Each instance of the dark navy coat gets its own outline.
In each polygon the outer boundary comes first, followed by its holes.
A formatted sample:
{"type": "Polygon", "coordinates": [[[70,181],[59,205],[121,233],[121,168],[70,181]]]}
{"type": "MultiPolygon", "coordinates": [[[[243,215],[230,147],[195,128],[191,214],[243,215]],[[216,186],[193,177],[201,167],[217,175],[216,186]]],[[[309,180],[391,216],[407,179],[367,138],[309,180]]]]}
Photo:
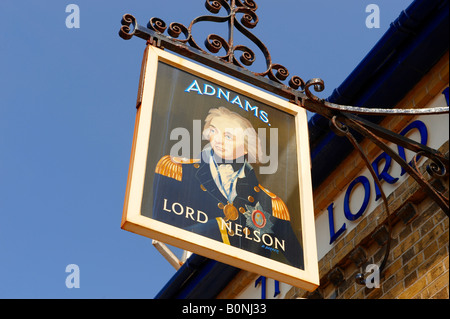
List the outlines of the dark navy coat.
{"type": "Polygon", "coordinates": [[[232,203],[240,213],[236,220],[227,220],[222,208],[229,203],[217,187],[210,170],[210,164],[204,160],[207,156],[199,160],[183,160],[166,156],[159,161],[155,171],[154,188],[153,218],[157,220],[257,254],[266,257],[303,269],[303,250],[291,227],[289,213],[286,206],[282,200],[259,184],[252,166],[247,163],[243,164],[245,177],[236,179],[236,197],[232,203]]]}

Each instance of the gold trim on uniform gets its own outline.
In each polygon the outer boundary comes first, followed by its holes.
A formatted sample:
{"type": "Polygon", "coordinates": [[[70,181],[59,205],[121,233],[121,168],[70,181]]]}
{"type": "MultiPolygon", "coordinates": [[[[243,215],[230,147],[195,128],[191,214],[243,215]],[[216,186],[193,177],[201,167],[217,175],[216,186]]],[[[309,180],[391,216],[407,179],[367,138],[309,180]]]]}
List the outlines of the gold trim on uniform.
{"type": "Polygon", "coordinates": [[[224,222],[222,218],[220,217],[216,219],[219,226],[219,231],[220,229],[221,236],[223,243],[230,245],[231,245],[229,240],[227,232],[227,228],[225,227],[224,226],[224,222]]]}
{"type": "Polygon", "coordinates": [[[161,158],[156,167],[155,172],[155,173],[180,181],[182,180],[182,167],[181,163],[177,163],[173,161],[169,154],[168,155],[161,158]]]}
{"type": "Polygon", "coordinates": [[[283,220],[290,221],[290,215],[287,207],[283,200],[267,189],[265,188],[261,185],[259,185],[259,188],[265,192],[272,200],[272,215],[277,218],[283,220]]]}
{"type": "Polygon", "coordinates": [[[263,190],[267,195],[273,199],[277,197],[274,193],[271,192],[267,189],[263,187],[263,186],[259,184],[259,188],[263,190]]]}
{"type": "Polygon", "coordinates": [[[155,169],[155,173],[174,179],[178,181],[182,181],[182,164],[192,164],[197,163],[201,160],[197,159],[185,159],[177,157],[171,157],[170,155],[166,155],[160,159],[155,169]]]}

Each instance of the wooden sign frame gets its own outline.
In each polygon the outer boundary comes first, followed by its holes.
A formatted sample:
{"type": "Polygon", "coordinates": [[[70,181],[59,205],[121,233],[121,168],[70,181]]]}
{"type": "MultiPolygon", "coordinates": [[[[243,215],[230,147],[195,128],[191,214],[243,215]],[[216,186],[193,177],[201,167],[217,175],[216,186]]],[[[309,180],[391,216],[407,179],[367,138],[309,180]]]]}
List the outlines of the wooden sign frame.
{"type": "MultiPolygon", "coordinates": [[[[313,204],[311,180],[308,129],[306,111],[296,105],[239,81],[175,55],[151,46],[147,46],[143,61],[136,119],[122,221],[121,225],[122,229],[157,240],[221,262],[277,280],[313,292],[319,285],[319,278],[313,204]],[[182,121],[188,114],[202,111],[200,106],[188,104],[190,98],[195,99],[205,98],[212,103],[217,100],[230,110],[239,113],[260,127],[279,129],[278,143],[283,147],[289,144],[293,161],[284,152],[276,158],[282,162],[279,166],[280,175],[267,176],[267,183],[281,186],[274,189],[269,185],[255,187],[258,196],[262,194],[272,202],[273,211],[271,216],[244,205],[240,215],[258,212],[262,221],[259,225],[253,217],[253,224],[247,222],[254,230],[252,236],[245,224],[232,229],[223,226],[233,225],[224,217],[222,227],[222,241],[153,218],[151,202],[156,200],[151,182],[156,180],[157,169],[154,164],[168,152],[164,145],[176,143],[168,139],[167,135],[161,134],[165,127],[162,120],[156,116],[167,116],[166,121],[182,121]],[[263,229],[268,222],[274,224],[280,220],[295,223],[292,227],[302,247],[302,266],[297,266],[277,259],[286,248],[282,240],[274,243],[275,237],[267,234],[263,243],[263,229]],[[243,241],[247,240],[253,244],[257,243],[272,251],[269,257],[231,245],[229,241],[238,237],[243,241]],[[174,93],[189,105],[176,106],[168,111],[161,111],[158,105],[167,105],[167,95],[174,93]],[[185,77],[190,80],[181,85],[185,90],[169,91],[165,95],[156,90],[165,90],[181,77],[185,77]],[[275,219],[275,205],[295,207],[289,210],[290,216],[286,217],[279,214],[275,219]],[[284,118],[290,119],[287,125],[282,124],[284,118]],[[284,180],[284,176],[291,178],[289,183],[284,180]],[[291,127],[289,132],[284,132],[287,127],[291,127]],[[155,115],[160,110],[163,114],[155,115]],[[282,195],[277,192],[281,189],[282,195]]],[[[187,159],[174,159],[171,166],[197,165],[194,153],[187,159]]],[[[171,205],[166,200],[164,210],[169,214],[171,205]]],[[[184,209],[180,203],[177,213],[184,209]]],[[[255,200],[250,195],[248,200],[255,200]]]]}

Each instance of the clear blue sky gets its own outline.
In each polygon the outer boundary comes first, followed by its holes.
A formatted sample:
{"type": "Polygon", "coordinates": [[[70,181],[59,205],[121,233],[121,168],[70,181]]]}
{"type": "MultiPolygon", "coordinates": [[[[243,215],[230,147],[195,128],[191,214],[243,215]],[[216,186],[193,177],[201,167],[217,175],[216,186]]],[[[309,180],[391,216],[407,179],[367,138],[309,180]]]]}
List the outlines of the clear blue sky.
{"type": "MultiPolygon", "coordinates": [[[[122,14],[132,13],[141,25],[146,25],[149,18],[156,16],[168,22],[178,22],[188,25],[193,18],[208,13],[204,7],[204,0],[139,1],[73,0],[64,1],[0,0],[0,20],[3,25],[0,40],[0,298],[153,298],[176,272],[153,247],[150,239],[121,230],[120,225],[135,118],[135,104],[141,60],[145,42],[137,37],[125,42],[118,35],[122,14]],[[80,28],[67,29],[65,7],[72,2],[80,7],[80,28]],[[80,288],[68,289],[65,284],[68,264],[78,264],[80,271],[80,288]]],[[[256,0],[260,22],[254,32],[268,47],[275,63],[281,64],[305,80],[318,76],[325,81],[326,89],[320,96],[326,98],[339,85],[376,43],[411,0],[328,0],[314,1],[292,0],[256,0]],[[380,29],[366,28],[366,6],[372,3],[380,6],[380,29]]]]}

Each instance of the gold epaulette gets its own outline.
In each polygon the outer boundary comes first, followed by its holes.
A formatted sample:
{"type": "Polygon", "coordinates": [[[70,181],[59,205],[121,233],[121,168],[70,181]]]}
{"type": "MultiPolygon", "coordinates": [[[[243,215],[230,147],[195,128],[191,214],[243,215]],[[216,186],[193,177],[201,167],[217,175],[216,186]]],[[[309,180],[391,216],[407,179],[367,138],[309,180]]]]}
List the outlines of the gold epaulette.
{"type": "Polygon", "coordinates": [[[182,181],[182,164],[192,164],[197,163],[201,160],[197,159],[185,159],[176,157],[172,157],[168,155],[161,158],[156,166],[155,173],[180,181],[182,181]]]}
{"type": "Polygon", "coordinates": [[[272,215],[277,218],[283,220],[290,221],[290,215],[287,207],[283,200],[276,195],[265,188],[261,185],[258,187],[262,190],[271,198],[272,202],[272,215]]]}

